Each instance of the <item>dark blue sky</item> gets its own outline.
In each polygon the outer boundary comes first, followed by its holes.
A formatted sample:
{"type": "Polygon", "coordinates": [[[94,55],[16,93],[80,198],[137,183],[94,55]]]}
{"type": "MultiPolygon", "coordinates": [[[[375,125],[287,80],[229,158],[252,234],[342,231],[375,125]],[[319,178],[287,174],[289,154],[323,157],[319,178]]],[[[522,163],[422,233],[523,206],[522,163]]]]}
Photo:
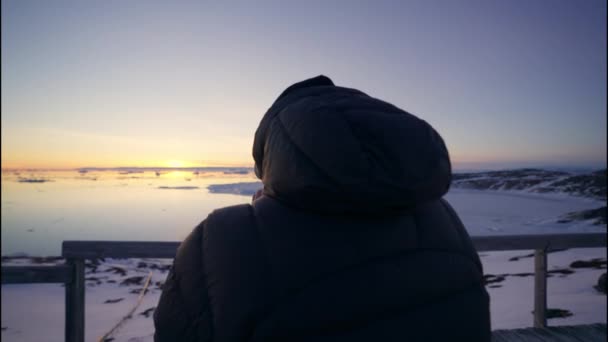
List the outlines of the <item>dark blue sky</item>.
{"type": "Polygon", "coordinates": [[[279,93],[291,83],[320,74],[328,75],[339,85],[356,88],[401,107],[431,123],[443,135],[457,167],[558,165],[569,166],[601,166],[606,164],[606,2],[600,0],[424,1],[280,1],[244,2],[170,1],[52,1],[2,0],[2,166],[146,165],[181,162],[185,165],[214,164],[251,164],[251,144],[259,119],[279,93]]]}

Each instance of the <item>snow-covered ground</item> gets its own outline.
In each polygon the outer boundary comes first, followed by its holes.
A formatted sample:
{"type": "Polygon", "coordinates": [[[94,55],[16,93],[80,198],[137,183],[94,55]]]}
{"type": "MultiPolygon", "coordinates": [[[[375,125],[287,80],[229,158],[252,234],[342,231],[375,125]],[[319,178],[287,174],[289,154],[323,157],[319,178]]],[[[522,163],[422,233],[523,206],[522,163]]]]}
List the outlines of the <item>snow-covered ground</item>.
{"type": "MultiPolygon", "coordinates": [[[[158,285],[164,282],[171,260],[107,259],[95,268],[87,267],[86,312],[86,341],[95,341],[111,330],[136,303],[147,275],[152,273],[151,282],[141,304],[135,312],[112,337],[117,341],[153,341],[153,328],[152,312],[158,301],[161,291],[158,285]],[[120,285],[127,279],[134,280],[138,284],[120,285]]],[[[604,269],[584,268],[573,268],[569,265],[576,260],[606,259],[606,249],[589,249],[573,249],[549,254],[549,271],[558,270],[548,278],[548,307],[569,310],[573,315],[565,318],[554,318],[549,320],[549,325],[561,325],[606,322],[606,296],[593,288],[604,269]]],[[[62,341],[64,332],[64,303],[65,289],[59,284],[30,284],[26,285],[2,285],[2,341],[62,341]]],[[[504,281],[488,283],[488,288],[491,298],[492,328],[497,329],[518,328],[532,326],[533,286],[533,276],[525,274],[533,273],[533,258],[525,257],[509,262],[514,257],[529,255],[530,251],[481,253],[486,275],[504,276],[504,281]]],[[[28,263],[28,259],[14,260],[10,264],[28,263]]]]}
{"type": "MultiPolygon", "coordinates": [[[[85,300],[86,304],[85,323],[85,341],[97,341],[114,327],[136,304],[146,279],[151,272],[152,278],[142,302],[134,313],[113,336],[115,341],[153,341],[153,331],[152,314],[161,293],[158,285],[165,280],[171,260],[149,260],[127,259],[117,260],[107,259],[94,270],[90,267],[86,267],[86,286],[85,300]],[[161,265],[161,269],[150,269],[150,267],[137,267],[141,263],[161,265]],[[139,284],[121,285],[126,278],[137,281],[141,277],[139,284]]],[[[2,339],[6,341],[64,341],[65,288],[59,284],[18,284],[18,285],[2,285],[2,339]]],[[[19,263],[28,263],[25,258],[19,263]]]]}

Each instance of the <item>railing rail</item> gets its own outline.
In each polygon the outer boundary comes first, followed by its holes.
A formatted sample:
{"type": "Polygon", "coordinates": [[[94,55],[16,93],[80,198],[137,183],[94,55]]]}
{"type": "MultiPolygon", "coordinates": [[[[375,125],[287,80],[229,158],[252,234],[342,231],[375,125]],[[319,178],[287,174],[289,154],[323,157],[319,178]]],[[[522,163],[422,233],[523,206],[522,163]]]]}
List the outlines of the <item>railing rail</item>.
{"type": "Polygon", "coordinates": [[[473,243],[477,251],[495,251],[518,250],[534,250],[543,249],[547,251],[571,248],[582,248],[605,247],[607,244],[607,233],[568,233],[566,234],[553,234],[507,235],[485,236],[472,236],[473,243]]]}
{"type": "Polygon", "coordinates": [[[1,275],[3,285],[4,284],[35,283],[68,283],[72,281],[72,275],[71,268],[66,265],[57,265],[55,266],[2,266],[1,275]]]}
{"type": "MultiPolygon", "coordinates": [[[[66,300],[65,339],[69,342],[84,342],[85,310],[85,276],[84,263],[85,259],[106,258],[174,258],[179,242],[117,241],[64,241],[62,247],[62,255],[66,260],[66,264],[57,266],[2,266],[2,283],[54,283],[58,282],[66,284],[66,300]]],[[[569,234],[478,236],[472,237],[473,243],[477,251],[534,250],[535,254],[534,327],[546,327],[547,279],[547,252],[557,249],[607,247],[607,233],[574,233],[569,234]]]]}
{"type": "Polygon", "coordinates": [[[91,259],[100,258],[173,258],[180,243],[176,242],[133,241],[64,241],[62,245],[62,257],[67,258],[91,259]]]}

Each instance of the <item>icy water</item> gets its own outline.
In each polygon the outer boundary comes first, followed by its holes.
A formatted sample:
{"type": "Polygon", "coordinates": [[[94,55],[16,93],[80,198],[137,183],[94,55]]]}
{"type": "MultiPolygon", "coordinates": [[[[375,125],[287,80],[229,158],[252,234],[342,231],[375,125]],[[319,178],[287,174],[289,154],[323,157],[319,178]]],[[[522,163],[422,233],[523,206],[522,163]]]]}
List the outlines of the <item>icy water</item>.
{"type": "MultiPolygon", "coordinates": [[[[2,230],[2,254],[59,255],[62,240],[125,240],[180,241],[214,209],[230,205],[249,202],[250,196],[210,193],[206,186],[213,184],[252,182],[256,180],[253,174],[232,174],[219,171],[200,172],[196,174],[191,171],[171,171],[158,175],[153,171],[125,174],[118,171],[91,171],[82,174],[75,170],[58,172],[6,172],[2,174],[1,226],[2,230]],[[44,182],[19,182],[25,180],[49,180],[44,182]]],[[[602,202],[583,198],[555,195],[542,195],[454,189],[445,197],[455,208],[471,235],[605,231],[605,226],[594,226],[587,222],[568,224],[557,224],[557,219],[565,213],[598,207],[602,202]]]]}
{"type": "Polygon", "coordinates": [[[249,197],[226,194],[210,194],[206,187],[211,184],[217,184],[250,181],[254,180],[253,174],[225,174],[221,172],[209,172],[196,175],[192,172],[178,171],[169,172],[156,176],[155,172],[121,174],[117,171],[89,172],[82,175],[75,171],[63,172],[26,172],[2,174],[1,226],[2,230],[2,255],[24,253],[30,255],[60,255],[62,240],[128,240],[173,241],[181,240],[214,209],[249,201],[249,197]],[[31,179],[50,179],[51,181],[40,183],[19,182],[19,177],[31,179]]]}

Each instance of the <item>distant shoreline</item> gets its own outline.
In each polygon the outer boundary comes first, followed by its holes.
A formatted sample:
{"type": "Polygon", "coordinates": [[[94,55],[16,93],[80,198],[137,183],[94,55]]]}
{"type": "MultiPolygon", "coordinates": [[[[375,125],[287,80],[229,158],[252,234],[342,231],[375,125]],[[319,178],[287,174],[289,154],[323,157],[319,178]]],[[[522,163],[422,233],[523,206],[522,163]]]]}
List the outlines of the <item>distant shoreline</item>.
{"type": "Polygon", "coordinates": [[[253,170],[253,166],[201,166],[199,167],[91,167],[69,168],[2,168],[0,172],[38,172],[61,171],[130,171],[128,170],[137,171],[203,171],[207,171],[242,170],[253,170]]]}
{"type": "MultiPolygon", "coordinates": [[[[165,166],[149,167],[125,166],[109,167],[82,167],[60,168],[1,168],[0,172],[28,172],[71,171],[126,171],[130,170],[135,171],[209,171],[240,170],[254,170],[254,166],[246,166],[239,165],[235,166],[204,166],[182,167],[169,167],[165,166]]],[[[472,167],[453,167],[453,173],[474,173],[500,171],[529,170],[561,171],[565,172],[578,173],[591,172],[606,169],[606,165],[602,166],[548,166],[526,167],[472,167]]]]}

